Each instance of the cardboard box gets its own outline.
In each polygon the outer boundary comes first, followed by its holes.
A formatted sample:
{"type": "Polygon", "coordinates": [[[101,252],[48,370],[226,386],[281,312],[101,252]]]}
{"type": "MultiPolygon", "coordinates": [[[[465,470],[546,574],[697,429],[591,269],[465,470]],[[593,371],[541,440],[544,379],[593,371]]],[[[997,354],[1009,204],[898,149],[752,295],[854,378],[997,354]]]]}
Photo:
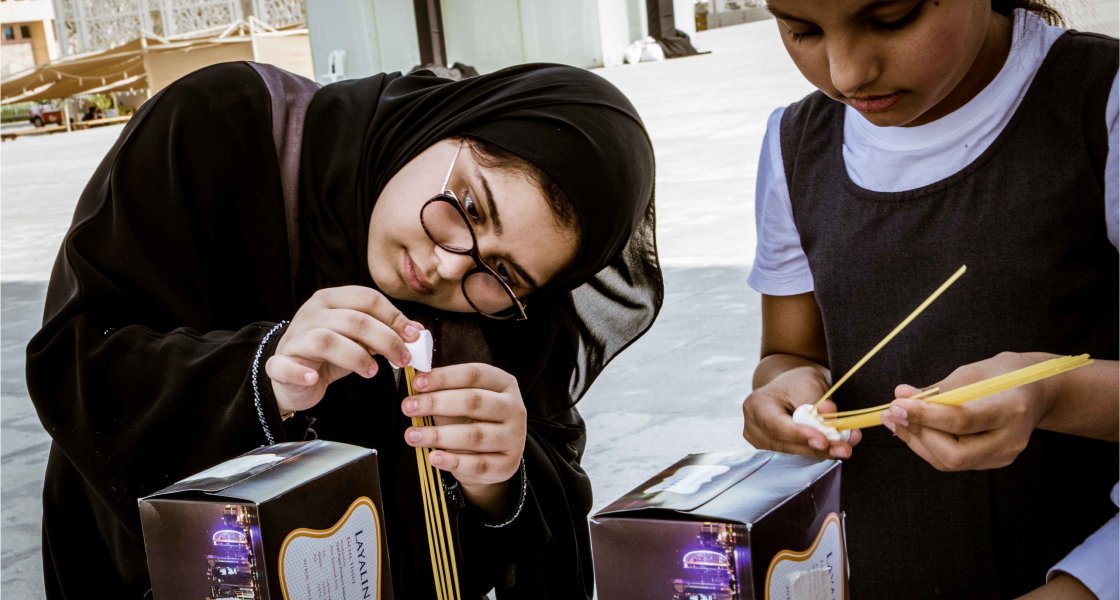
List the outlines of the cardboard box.
{"type": "Polygon", "coordinates": [[[149,571],[155,600],[179,598],[300,599],[392,599],[392,590],[375,451],[341,443],[317,440],[261,447],[174,484],[139,501],[149,571]]]}
{"type": "Polygon", "coordinates": [[[755,599],[838,600],[846,597],[847,566],[840,501],[840,462],[819,461],[781,453],[756,451],[742,454],[715,453],[689,455],[597,513],[590,522],[599,600],[742,600],[755,599]]]}

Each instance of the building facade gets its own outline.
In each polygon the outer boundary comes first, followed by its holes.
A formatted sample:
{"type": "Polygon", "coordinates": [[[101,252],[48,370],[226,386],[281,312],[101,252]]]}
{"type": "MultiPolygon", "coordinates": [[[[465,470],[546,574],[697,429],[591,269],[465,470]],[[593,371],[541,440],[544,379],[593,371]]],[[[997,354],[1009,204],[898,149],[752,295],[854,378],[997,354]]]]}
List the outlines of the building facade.
{"type": "MultiPolygon", "coordinates": [[[[60,41],[63,54],[70,55],[104,50],[130,41],[148,33],[163,37],[171,37],[224,27],[253,16],[271,27],[281,28],[304,23],[306,19],[304,0],[54,0],[59,20],[60,41]]],[[[3,0],[5,4],[27,0],[3,0]]]]}
{"type": "Polygon", "coordinates": [[[39,64],[46,63],[60,55],[60,46],[55,25],[55,10],[51,0],[0,0],[0,27],[2,31],[2,51],[0,51],[0,78],[29,69],[39,64]]]}

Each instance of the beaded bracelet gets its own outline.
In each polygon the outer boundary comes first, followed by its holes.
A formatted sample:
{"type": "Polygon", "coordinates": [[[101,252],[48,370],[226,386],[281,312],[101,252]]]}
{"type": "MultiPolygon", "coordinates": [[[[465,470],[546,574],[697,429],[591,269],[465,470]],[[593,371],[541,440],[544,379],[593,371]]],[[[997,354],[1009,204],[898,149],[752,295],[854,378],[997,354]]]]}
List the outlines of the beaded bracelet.
{"type": "Polygon", "coordinates": [[[509,526],[518,518],[521,513],[525,503],[527,495],[527,488],[526,465],[524,457],[522,457],[519,471],[521,482],[520,495],[518,503],[514,512],[506,521],[496,524],[482,523],[485,527],[492,528],[503,528],[509,526]]]}
{"type": "Polygon", "coordinates": [[[276,443],[268,425],[264,412],[260,391],[258,385],[258,376],[260,359],[268,342],[272,335],[287,325],[291,322],[287,320],[282,320],[271,328],[263,337],[256,351],[253,361],[251,371],[251,380],[256,411],[268,445],[272,445],[276,443]]]}

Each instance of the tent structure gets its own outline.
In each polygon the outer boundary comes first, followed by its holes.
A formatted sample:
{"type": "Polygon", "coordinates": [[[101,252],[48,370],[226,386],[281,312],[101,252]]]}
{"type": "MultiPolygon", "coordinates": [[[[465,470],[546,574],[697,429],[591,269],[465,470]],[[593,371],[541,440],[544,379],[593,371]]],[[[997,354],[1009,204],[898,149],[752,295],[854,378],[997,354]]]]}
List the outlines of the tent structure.
{"type": "Polygon", "coordinates": [[[314,78],[307,28],[293,28],[277,30],[251,17],[248,21],[240,21],[223,28],[163,39],[148,32],[125,44],[100,52],[71,56],[24,71],[0,82],[0,104],[70,98],[78,95],[143,90],[150,96],[180,77],[207,65],[230,61],[247,60],[272,64],[310,78],[314,78]]]}

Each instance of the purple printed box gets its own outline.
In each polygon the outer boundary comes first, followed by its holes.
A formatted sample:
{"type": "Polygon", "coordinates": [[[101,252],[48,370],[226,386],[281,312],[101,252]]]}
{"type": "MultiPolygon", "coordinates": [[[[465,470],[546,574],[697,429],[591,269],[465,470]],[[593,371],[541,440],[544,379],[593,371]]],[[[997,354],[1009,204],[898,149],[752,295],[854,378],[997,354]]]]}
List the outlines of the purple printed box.
{"type": "Polygon", "coordinates": [[[375,451],[346,444],[317,440],[261,447],[185,479],[139,501],[148,564],[154,599],[193,598],[283,599],[287,600],[364,599],[392,600],[392,590],[375,451]]]}
{"type": "Polygon", "coordinates": [[[742,600],[783,599],[840,600],[847,597],[847,564],[840,501],[840,463],[765,451],[743,453],[691,454],[597,513],[590,519],[598,600],[742,600]]]}

